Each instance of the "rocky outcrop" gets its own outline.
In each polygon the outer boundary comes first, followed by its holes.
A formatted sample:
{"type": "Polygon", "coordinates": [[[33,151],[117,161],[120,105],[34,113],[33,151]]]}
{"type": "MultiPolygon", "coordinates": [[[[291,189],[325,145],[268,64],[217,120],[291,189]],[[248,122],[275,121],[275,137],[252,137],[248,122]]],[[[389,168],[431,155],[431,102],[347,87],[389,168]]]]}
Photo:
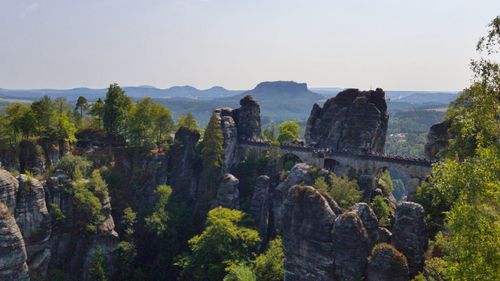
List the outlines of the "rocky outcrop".
{"type": "Polygon", "coordinates": [[[28,267],[26,263],[27,255],[23,238],[20,230],[16,223],[16,222],[10,211],[4,203],[0,202],[0,280],[11,281],[19,281],[30,280],[28,272],[28,267]]]}
{"type": "Polygon", "coordinates": [[[253,194],[251,201],[250,212],[252,216],[259,232],[263,244],[265,244],[267,238],[269,223],[270,201],[270,189],[269,191],[270,178],[266,175],[257,177],[253,194]]]}
{"type": "Polygon", "coordinates": [[[226,172],[232,167],[238,163],[237,151],[238,133],[238,128],[233,116],[233,110],[230,108],[218,108],[214,112],[220,123],[224,139],[223,148],[224,146],[224,168],[226,172]]]}
{"type": "Polygon", "coordinates": [[[369,248],[369,238],[361,220],[354,212],[348,212],[339,216],[335,221],[335,270],[336,280],[361,280],[364,274],[370,249],[369,248]]]}
{"type": "Polygon", "coordinates": [[[427,136],[427,140],[424,149],[425,157],[429,160],[433,161],[434,160],[438,160],[440,157],[437,155],[440,151],[448,146],[448,142],[451,137],[449,130],[452,122],[446,121],[432,125],[429,131],[427,136]]]}
{"type": "Polygon", "coordinates": [[[406,257],[392,246],[384,243],[385,244],[380,244],[375,247],[369,261],[367,269],[366,280],[369,281],[405,281],[409,280],[408,266],[406,257]]]}
{"type": "Polygon", "coordinates": [[[246,95],[243,99],[240,100],[240,108],[234,110],[233,117],[237,125],[238,139],[243,140],[255,140],[261,138],[261,126],[260,111],[260,107],[256,100],[250,95],[246,95]]]}
{"type": "Polygon", "coordinates": [[[221,183],[217,191],[217,194],[215,202],[215,207],[218,206],[231,209],[240,209],[239,198],[239,191],[238,187],[239,183],[239,180],[231,174],[226,174],[223,178],[221,183]]]}
{"type": "Polygon", "coordinates": [[[19,147],[20,155],[19,153],[20,171],[24,173],[24,172],[29,171],[36,175],[40,175],[44,173],[46,169],[45,157],[43,148],[35,141],[31,140],[24,140],[20,142],[19,147]]]}
{"type": "Polygon", "coordinates": [[[15,212],[16,205],[16,201],[17,193],[19,188],[19,184],[16,178],[11,175],[7,170],[0,169],[0,202],[4,203],[11,212],[15,212]]]}
{"type": "Polygon", "coordinates": [[[334,272],[334,254],[333,225],[336,216],[330,208],[328,203],[316,189],[310,186],[293,185],[288,193],[285,202],[282,233],[283,237],[283,246],[285,257],[285,280],[291,281],[314,280],[323,281],[332,280],[334,272]]]}
{"type": "Polygon", "coordinates": [[[289,191],[294,185],[304,183],[309,184],[313,184],[313,178],[310,172],[311,166],[304,163],[298,163],[290,170],[289,174],[286,179],[277,186],[274,190],[272,196],[272,209],[275,227],[277,232],[281,234],[282,226],[282,219],[285,214],[285,207],[284,203],[289,191]]]}
{"type": "Polygon", "coordinates": [[[311,146],[331,149],[337,151],[347,151],[355,153],[383,153],[388,122],[388,116],[384,90],[380,89],[365,91],[360,91],[357,89],[348,89],[339,93],[337,96],[326,101],[322,109],[317,103],[313,107],[306,126],[305,138],[306,144],[311,146]]]}
{"type": "Polygon", "coordinates": [[[424,264],[424,255],[427,248],[428,236],[426,225],[424,219],[424,210],[422,206],[413,202],[403,202],[397,206],[395,220],[392,232],[392,244],[405,255],[408,261],[409,271],[410,277],[414,277],[417,273],[422,271],[424,264]]]}
{"type": "Polygon", "coordinates": [[[378,242],[381,243],[390,243],[392,235],[392,234],[387,228],[383,227],[379,227],[378,230],[378,234],[379,238],[378,242]]]}
{"type": "Polygon", "coordinates": [[[18,178],[19,184],[19,188],[15,213],[15,219],[22,233],[26,247],[30,276],[37,276],[43,280],[45,277],[50,260],[51,253],[50,249],[51,225],[51,218],[48,211],[45,200],[45,193],[44,188],[38,180],[21,174],[18,178]]]}
{"type": "Polygon", "coordinates": [[[178,129],[175,135],[175,142],[171,147],[169,153],[169,165],[168,165],[170,177],[169,182],[176,197],[190,205],[195,199],[197,182],[195,176],[195,168],[199,161],[196,149],[196,145],[200,137],[199,132],[191,130],[187,128],[182,127],[178,129]]]}
{"type": "Polygon", "coordinates": [[[369,247],[370,249],[378,242],[379,238],[379,225],[378,220],[375,214],[368,204],[363,202],[361,203],[356,203],[351,209],[352,212],[356,213],[361,220],[366,231],[368,236],[369,242],[369,247]]]}

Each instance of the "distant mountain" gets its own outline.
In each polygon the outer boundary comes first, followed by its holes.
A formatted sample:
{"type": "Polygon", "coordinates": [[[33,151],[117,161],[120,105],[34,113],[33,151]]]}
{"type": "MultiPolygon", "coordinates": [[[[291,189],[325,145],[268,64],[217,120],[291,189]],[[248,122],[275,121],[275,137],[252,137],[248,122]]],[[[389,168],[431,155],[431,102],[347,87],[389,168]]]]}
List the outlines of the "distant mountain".
{"type": "MultiPolygon", "coordinates": [[[[233,96],[241,93],[244,91],[234,90],[228,90],[222,87],[214,87],[202,90],[189,86],[177,86],[165,89],[161,89],[149,86],[139,86],[137,87],[123,87],[127,95],[133,98],[141,98],[145,97],[160,98],[167,98],[180,97],[194,99],[207,100],[217,98],[233,96]]],[[[41,97],[47,95],[52,98],[63,97],[70,101],[75,100],[80,96],[84,96],[91,101],[105,96],[107,89],[73,88],[75,89],[46,89],[20,90],[0,89],[0,98],[13,98],[33,100],[41,97]]]]}

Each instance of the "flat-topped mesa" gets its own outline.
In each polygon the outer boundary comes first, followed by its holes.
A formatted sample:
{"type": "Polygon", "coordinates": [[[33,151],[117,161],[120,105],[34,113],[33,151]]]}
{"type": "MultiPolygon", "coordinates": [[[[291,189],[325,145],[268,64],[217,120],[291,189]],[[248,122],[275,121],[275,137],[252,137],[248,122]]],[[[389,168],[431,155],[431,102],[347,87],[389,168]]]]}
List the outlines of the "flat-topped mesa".
{"type": "Polygon", "coordinates": [[[276,92],[290,93],[299,92],[308,92],[307,84],[305,83],[299,83],[291,81],[273,81],[271,82],[262,82],[257,85],[253,91],[258,92],[262,91],[263,92],[271,92],[269,91],[276,92]]]}
{"type": "Polygon", "coordinates": [[[347,89],[339,93],[336,97],[328,99],[322,109],[318,104],[314,104],[306,126],[305,137],[306,145],[321,148],[327,148],[337,151],[346,151],[360,154],[383,153],[384,148],[389,116],[387,112],[387,107],[385,99],[385,93],[382,89],[378,88],[374,91],[360,91],[357,89],[347,89]]]}

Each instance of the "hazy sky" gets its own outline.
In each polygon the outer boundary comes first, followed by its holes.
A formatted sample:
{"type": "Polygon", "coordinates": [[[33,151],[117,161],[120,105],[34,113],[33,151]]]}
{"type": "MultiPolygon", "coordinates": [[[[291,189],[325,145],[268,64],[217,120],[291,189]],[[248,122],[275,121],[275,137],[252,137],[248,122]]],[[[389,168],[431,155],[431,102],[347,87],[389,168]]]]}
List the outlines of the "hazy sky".
{"type": "Polygon", "coordinates": [[[16,0],[0,0],[0,88],[67,88],[84,86],[103,88],[113,81],[123,85],[150,85],[161,87],[187,84],[202,88],[218,85],[233,89],[253,88],[259,81],[280,80],[291,80],[308,83],[310,87],[344,87],[425,90],[455,90],[464,88],[470,81],[469,60],[475,56],[475,43],[486,31],[486,26],[500,11],[500,1],[419,0],[367,1],[301,0],[16,0]]]}

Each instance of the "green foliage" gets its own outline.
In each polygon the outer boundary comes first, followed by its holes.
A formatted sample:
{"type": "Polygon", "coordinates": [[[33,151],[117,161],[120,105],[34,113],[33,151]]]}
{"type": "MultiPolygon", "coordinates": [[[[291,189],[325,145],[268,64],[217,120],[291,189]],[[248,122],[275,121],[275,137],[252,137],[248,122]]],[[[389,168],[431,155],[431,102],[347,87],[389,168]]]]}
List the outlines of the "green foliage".
{"type": "Polygon", "coordinates": [[[108,190],[106,182],[102,179],[100,171],[96,169],[92,173],[87,184],[87,188],[94,194],[102,201],[108,198],[109,196],[108,190]]]}
{"type": "Polygon", "coordinates": [[[390,225],[390,209],[387,203],[383,197],[379,195],[374,198],[370,204],[379,221],[379,225],[385,227],[391,226],[390,225]]]}
{"type": "Polygon", "coordinates": [[[236,264],[229,266],[226,270],[228,274],[224,277],[223,281],[256,281],[257,279],[255,274],[250,266],[243,264],[236,264]]]}
{"type": "Polygon", "coordinates": [[[148,146],[158,145],[163,143],[170,138],[170,133],[174,130],[174,125],[170,111],[166,108],[158,104],[155,104],[151,98],[144,98],[135,105],[132,106],[130,110],[130,116],[128,122],[128,127],[129,139],[133,145],[148,146]]]}
{"type": "Polygon", "coordinates": [[[80,118],[83,118],[84,109],[85,111],[88,107],[88,102],[86,98],[82,96],[79,96],[76,103],[75,108],[80,110],[80,118]]]}
{"type": "Polygon", "coordinates": [[[11,141],[16,141],[20,137],[27,138],[35,134],[36,130],[35,123],[35,116],[31,108],[25,105],[16,103],[6,107],[5,112],[4,122],[6,126],[6,130],[11,136],[11,141]]]}
{"type": "Polygon", "coordinates": [[[90,115],[94,117],[97,124],[97,128],[102,128],[103,124],[104,110],[104,102],[103,102],[100,97],[96,102],[91,105],[89,112],[90,115]]]}
{"type": "Polygon", "coordinates": [[[107,281],[108,279],[106,275],[105,259],[104,258],[103,251],[101,247],[98,247],[95,252],[89,271],[89,280],[92,281],[107,281]]]}
{"type": "Polygon", "coordinates": [[[134,262],[136,258],[137,254],[137,250],[135,244],[132,242],[124,241],[120,241],[112,253],[116,260],[115,264],[116,270],[112,280],[143,280],[136,277],[136,272],[134,269],[134,262]]]}
{"type": "Polygon", "coordinates": [[[166,185],[161,185],[156,188],[155,194],[157,198],[157,201],[153,212],[150,216],[145,219],[146,225],[149,230],[155,233],[159,236],[160,235],[167,231],[167,224],[169,220],[169,215],[166,209],[169,199],[172,193],[171,187],[166,185]]]}
{"type": "Polygon", "coordinates": [[[361,200],[361,192],[357,183],[355,180],[349,180],[346,176],[338,177],[334,174],[331,174],[327,180],[320,178],[316,179],[314,185],[319,191],[325,192],[329,195],[338,203],[341,208],[346,209],[350,207],[361,200]]]}
{"type": "Polygon", "coordinates": [[[299,123],[292,121],[285,121],[278,126],[279,135],[278,136],[278,140],[280,144],[286,144],[296,140],[300,139],[300,134],[301,128],[299,123]]]}
{"type": "Polygon", "coordinates": [[[390,271],[395,273],[397,275],[401,275],[404,270],[408,267],[407,258],[392,245],[385,243],[379,243],[373,247],[372,252],[370,259],[377,255],[378,251],[391,251],[394,257],[391,263],[386,266],[390,267],[390,271]]]}
{"type": "Polygon", "coordinates": [[[135,226],[137,222],[137,214],[132,208],[128,207],[124,209],[123,214],[121,219],[121,223],[123,227],[124,231],[123,240],[128,241],[132,241],[135,230],[135,226]]]}
{"type": "Polygon", "coordinates": [[[276,130],[276,125],[272,122],[266,126],[263,130],[263,136],[264,140],[268,141],[273,142],[277,141],[276,130]]]}
{"type": "Polygon", "coordinates": [[[51,203],[50,206],[50,213],[53,219],[56,223],[62,223],[65,219],[66,217],[62,211],[57,204],[53,203],[51,203]]]}
{"type": "Polygon", "coordinates": [[[284,279],[284,255],[281,238],[277,236],[277,238],[269,243],[269,248],[263,253],[258,256],[255,261],[255,271],[258,281],[280,281],[284,279]]]}
{"type": "Polygon", "coordinates": [[[92,167],[92,163],[81,156],[74,155],[68,154],[60,159],[51,170],[61,170],[71,178],[71,179],[76,180],[80,179],[85,176],[87,176],[90,171],[92,167]]]}
{"type": "Polygon", "coordinates": [[[230,265],[247,262],[254,257],[256,251],[260,241],[258,232],[243,226],[242,223],[244,212],[219,207],[209,211],[205,230],[201,234],[196,236],[189,240],[189,246],[191,253],[182,258],[179,263],[183,269],[182,275],[185,280],[222,280],[225,275],[225,268],[230,265]]]}
{"type": "Polygon", "coordinates": [[[104,103],[103,110],[103,121],[104,127],[109,135],[115,138],[123,137],[125,135],[126,127],[126,122],[128,117],[128,113],[132,103],[131,99],[125,95],[125,93],[119,85],[115,83],[110,85],[108,89],[104,103]]]}
{"type": "Polygon", "coordinates": [[[72,190],[76,225],[79,231],[83,230],[89,233],[95,233],[97,230],[97,224],[105,219],[101,212],[102,206],[100,199],[93,193],[88,189],[87,185],[83,182],[77,182],[72,190]]]}
{"type": "Polygon", "coordinates": [[[378,182],[378,186],[380,186],[382,190],[385,195],[389,195],[393,192],[394,188],[393,182],[389,172],[389,170],[385,169],[378,179],[377,184],[378,182]]]}
{"type": "Polygon", "coordinates": [[[180,127],[184,127],[191,130],[192,131],[200,131],[199,125],[194,117],[191,113],[186,114],[188,115],[180,115],[178,118],[178,123],[177,127],[180,128],[180,127]]]}

